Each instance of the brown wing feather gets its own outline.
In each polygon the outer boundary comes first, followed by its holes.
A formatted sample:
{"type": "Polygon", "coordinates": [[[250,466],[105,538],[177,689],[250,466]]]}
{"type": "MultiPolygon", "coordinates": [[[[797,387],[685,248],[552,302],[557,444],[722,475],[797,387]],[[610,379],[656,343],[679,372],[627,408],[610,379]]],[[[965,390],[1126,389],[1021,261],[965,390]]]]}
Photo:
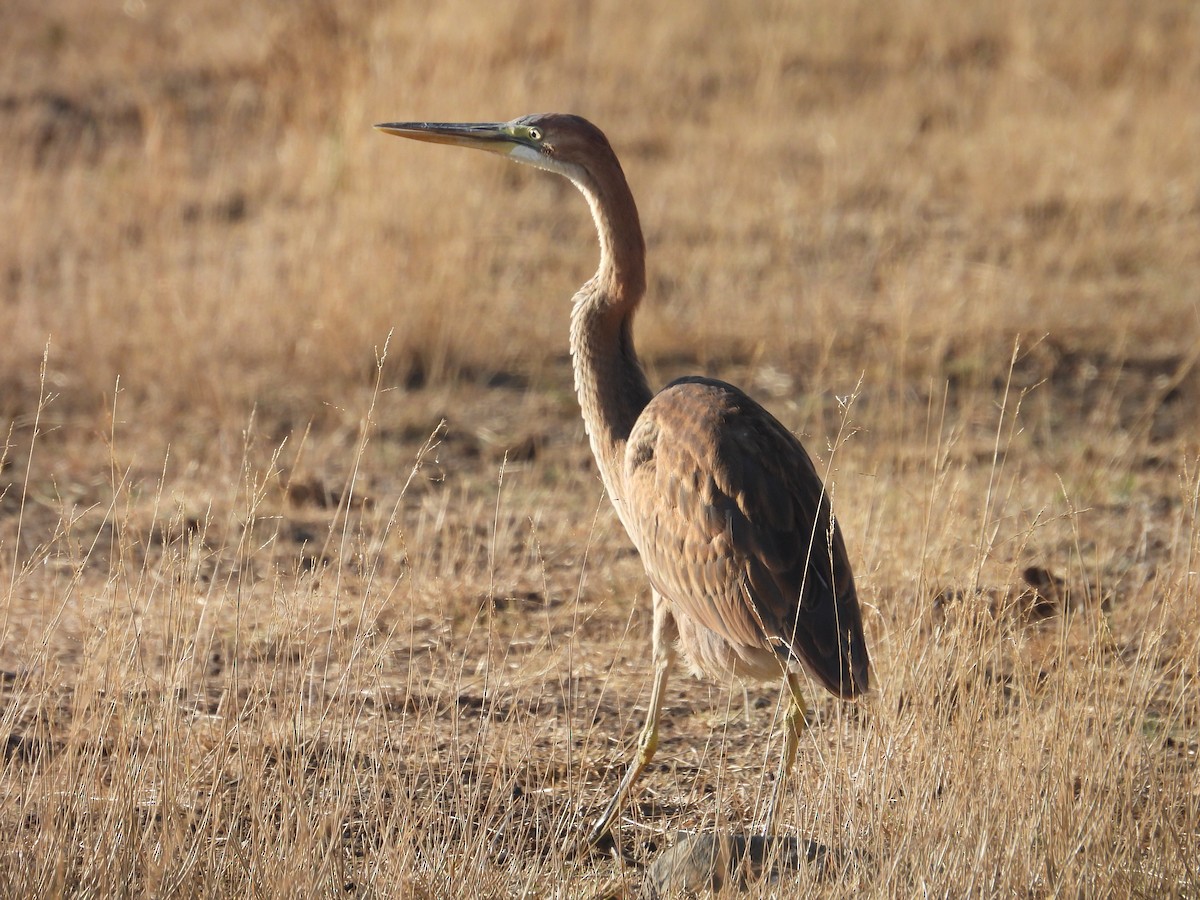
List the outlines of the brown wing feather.
{"type": "Polygon", "coordinates": [[[854,581],[839,526],[833,522],[821,480],[801,443],[761,406],[732,385],[695,376],[678,380],[656,395],[640,416],[627,443],[622,504],[651,581],[676,609],[736,645],[763,648],[798,659],[834,693],[849,698],[867,689],[869,664],[854,581]]]}

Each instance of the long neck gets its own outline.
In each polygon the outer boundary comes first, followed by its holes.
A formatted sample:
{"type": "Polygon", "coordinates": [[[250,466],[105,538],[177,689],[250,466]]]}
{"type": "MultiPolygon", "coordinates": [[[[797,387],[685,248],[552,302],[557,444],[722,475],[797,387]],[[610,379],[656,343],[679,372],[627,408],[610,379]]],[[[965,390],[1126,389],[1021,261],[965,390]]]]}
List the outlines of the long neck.
{"type": "Polygon", "coordinates": [[[634,349],[632,333],[633,316],[645,290],[645,249],[636,207],[621,169],[614,159],[612,169],[599,179],[590,176],[574,179],[587,198],[600,236],[600,263],[596,275],[577,292],[572,313],[570,343],[576,390],[594,455],[611,498],[620,512],[623,489],[621,474],[625,447],[632,427],[652,396],[634,349]]]}

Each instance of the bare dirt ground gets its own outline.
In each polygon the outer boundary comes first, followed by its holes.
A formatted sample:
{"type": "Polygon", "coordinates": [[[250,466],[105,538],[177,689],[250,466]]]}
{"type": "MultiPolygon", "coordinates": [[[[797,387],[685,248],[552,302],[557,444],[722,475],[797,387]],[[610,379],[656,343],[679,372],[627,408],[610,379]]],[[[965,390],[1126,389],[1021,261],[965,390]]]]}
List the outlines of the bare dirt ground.
{"type": "Polygon", "coordinates": [[[380,137],[370,123],[400,119],[495,120],[548,109],[581,112],[605,129],[626,167],[647,234],[651,285],[636,337],[654,384],[697,370],[744,386],[798,433],[826,471],[862,594],[876,690],[854,706],[811,695],[818,716],[785,797],[781,832],[828,847],[831,861],[749,894],[1196,896],[1200,889],[1200,424],[1200,15],[1188,2],[904,5],[674,4],[650,14],[633,4],[169,4],[12,1],[0,35],[0,730],[0,891],[6,896],[632,896],[677,830],[747,834],[761,818],[781,747],[777,691],[675,678],[660,750],[611,847],[592,855],[572,848],[629,761],[648,697],[648,596],[640,564],[603,495],[578,417],[565,345],[570,295],[595,266],[594,230],[570,184],[473,154],[380,137]]]}

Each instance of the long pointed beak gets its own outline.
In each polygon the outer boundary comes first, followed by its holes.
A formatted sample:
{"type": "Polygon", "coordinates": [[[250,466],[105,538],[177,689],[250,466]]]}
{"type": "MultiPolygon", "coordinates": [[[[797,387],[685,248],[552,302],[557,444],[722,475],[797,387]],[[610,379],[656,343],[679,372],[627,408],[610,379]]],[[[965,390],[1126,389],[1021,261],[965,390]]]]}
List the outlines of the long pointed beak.
{"type": "Polygon", "coordinates": [[[377,124],[374,127],[386,133],[421,141],[462,146],[508,154],[518,142],[505,123],[450,123],[402,122],[377,124]]]}

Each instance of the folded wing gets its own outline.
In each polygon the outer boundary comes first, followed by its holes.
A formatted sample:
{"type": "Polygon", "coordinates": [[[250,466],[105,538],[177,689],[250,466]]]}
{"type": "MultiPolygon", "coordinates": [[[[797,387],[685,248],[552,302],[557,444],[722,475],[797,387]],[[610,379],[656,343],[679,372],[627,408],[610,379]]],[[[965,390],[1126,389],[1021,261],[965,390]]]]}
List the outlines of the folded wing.
{"type": "Polygon", "coordinates": [[[835,695],[850,698],[867,689],[869,664],[856,590],[843,539],[816,468],[798,440],[764,408],[735,387],[716,380],[696,377],[677,380],[655,396],[639,417],[626,447],[623,507],[651,581],[677,610],[734,644],[771,650],[784,660],[798,660],[835,695]]]}

